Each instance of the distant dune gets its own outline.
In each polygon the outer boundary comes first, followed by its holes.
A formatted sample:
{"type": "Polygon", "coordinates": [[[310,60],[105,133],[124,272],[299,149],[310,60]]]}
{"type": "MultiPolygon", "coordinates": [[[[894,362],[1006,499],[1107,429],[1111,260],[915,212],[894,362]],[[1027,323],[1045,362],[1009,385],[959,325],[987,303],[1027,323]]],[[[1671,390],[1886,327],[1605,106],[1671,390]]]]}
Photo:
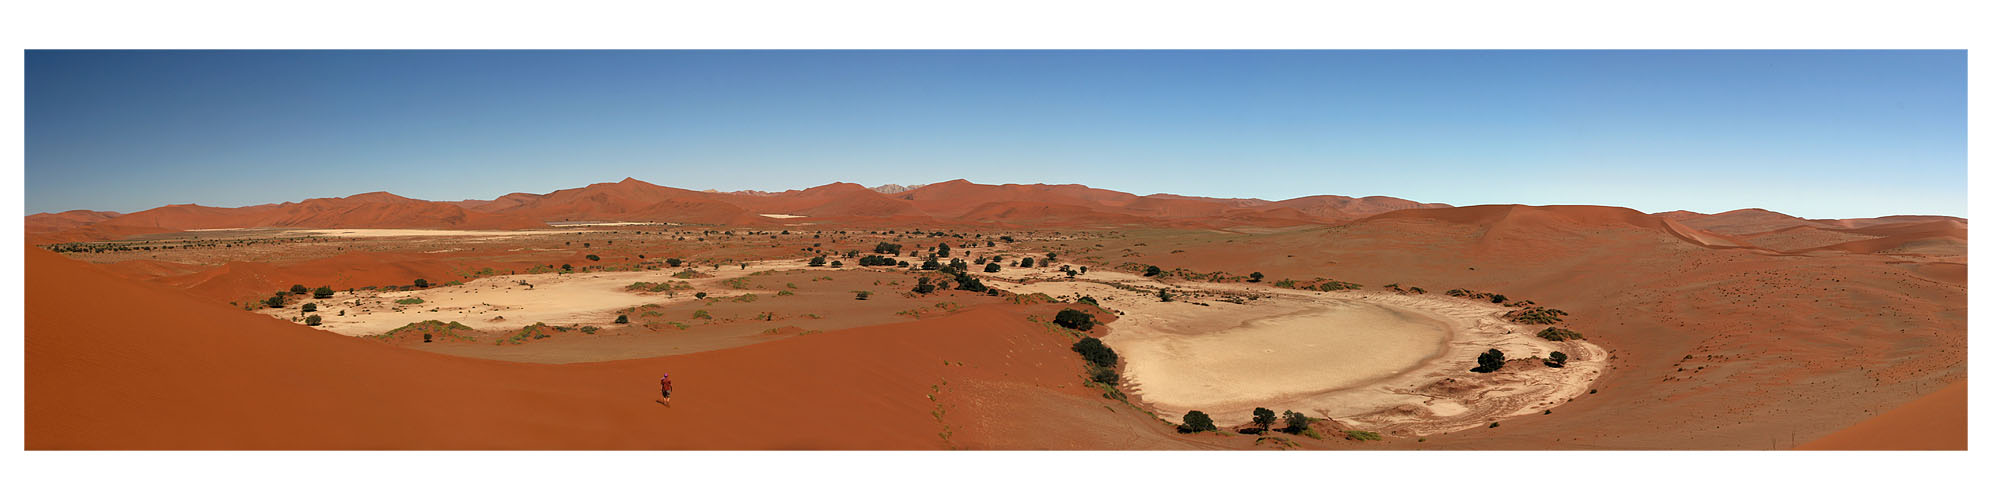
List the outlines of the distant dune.
{"type": "Polygon", "coordinates": [[[959,179],[926,185],[866,187],[849,183],[833,183],[801,190],[717,192],[672,188],[630,178],[541,194],[511,193],[494,199],[436,202],[410,199],[382,192],[239,208],[173,205],[132,213],[78,211],[27,216],[27,231],[31,244],[107,240],[199,229],[249,228],[518,229],[574,222],[643,222],[764,227],[831,222],[875,225],[947,223],[985,224],[994,227],[1109,227],[1135,224],[1183,228],[1283,227],[1345,224],[1380,215],[1492,224],[1499,231],[1503,219],[1617,224],[1659,229],[1685,240],[1709,247],[1755,247],[1787,252],[1830,251],[1865,253],[1953,253],[1961,250],[1965,219],[1935,216],[1890,216],[1864,219],[1810,220],[1754,208],[1709,215],[1682,211],[1647,214],[1617,207],[1533,207],[1502,205],[1459,207],[1380,196],[1356,197],[1321,195],[1274,201],[1245,198],[1213,198],[1171,194],[1139,195],[1072,184],[978,184],[959,179]],[[798,217],[765,217],[760,214],[784,214],[798,217]]]}

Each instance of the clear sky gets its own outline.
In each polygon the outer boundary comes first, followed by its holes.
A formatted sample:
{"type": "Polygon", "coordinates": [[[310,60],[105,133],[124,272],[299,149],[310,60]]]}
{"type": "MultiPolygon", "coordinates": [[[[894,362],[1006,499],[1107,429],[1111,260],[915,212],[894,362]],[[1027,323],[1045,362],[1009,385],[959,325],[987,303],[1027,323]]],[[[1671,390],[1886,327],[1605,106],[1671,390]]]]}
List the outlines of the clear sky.
{"type": "Polygon", "coordinates": [[[134,211],[175,203],[238,206],[383,191],[429,200],[487,199],[513,192],[543,192],[630,177],[687,189],[782,190],[835,182],[916,184],[962,178],[981,183],[1076,183],[1128,192],[1281,199],[1318,194],[1383,195],[1459,205],[1503,203],[1615,205],[1651,212],[1681,209],[1708,212],[1758,207],[1816,219],[1911,214],[1966,215],[1966,57],[1964,52],[1279,51],[1273,52],[684,51],[370,52],[209,51],[79,52],[28,51],[26,58],[26,213],[83,209],[134,211]]]}

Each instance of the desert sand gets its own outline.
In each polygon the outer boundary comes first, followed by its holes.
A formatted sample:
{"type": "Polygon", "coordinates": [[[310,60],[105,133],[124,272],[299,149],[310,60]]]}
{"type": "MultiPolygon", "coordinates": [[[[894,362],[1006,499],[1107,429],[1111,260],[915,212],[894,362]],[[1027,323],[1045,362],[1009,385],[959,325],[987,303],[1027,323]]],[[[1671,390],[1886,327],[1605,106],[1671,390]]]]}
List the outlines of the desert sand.
{"type": "MultiPolygon", "coordinates": [[[[30,215],[27,306],[28,448],[157,448],[1178,449],[1295,447],[1321,449],[1785,449],[1816,440],[1824,448],[1961,448],[1962,433],[1902,434],[1871,429],[1952,418],[1962,407],[1941,405],[1966,379],[1966,220],[1921,216],[1815,221],[1755,210],[1705,217],[1594,206],[1447,206],[1386,198],[1311,197],[1279,201],[1132,194],[1072,185],[984,185],[955,180],[887,194],[844,183],[777,193],[708,193],[626,180],[540,194],[516,193],[489,200],[428,202],[379,193],[235,209],[179,205],[131,213],[86,212],[30,215]],[[752,294],[802,280],[792,297],[700,305],[620,289],[661,273],[631,271],[677,257],[720,280],[821,256],[847,267],[755,282],[752,294]],[[655,306],[641,322],[525,343],[406,344],[346,336],[433,317],[509,332],[528,323],[603,325],[619,308],[655,306]],[[906,245],[901,261],[947,242],[964,261],[1008,254],[997,273],[969,269],[1002,294],[910,293],[917,269],[848,267],[880,242],[906,245]],[[1049,316],[1074,304],[1014,300],[1030,293],[1099,299],[1105,324],[1094,332],[1122,353],[1124,403],[1088,381],[1069,334],[1047,326],[1049,316]],[[1177,434],[1172,428],[1191,407],[1236,424],[1253,405],[1323,416],[1322,437],[1177,434]],[[1559,326],[1585,333],[1584,341],[1549,342],[1502,318],[1512,307],[1440,294],[1455,287],[1504,294],[1569,312],[1559,326]],[[336,300],[360,300],[344,321],[327,307],[328,330],[297,325],[295,308],[257,315],[253,302],[296,284],[337,288],[336,300]],[[649,395],[657,371],[689,374],[679,406],[659,415],[649,395]],[[1331,279],[1363,284],[1363,290],[1324,292],[1271,287],[1271,282],[1331,279]],[[1057,253],[1055,265],[1089,266],[1077,281],[1047,268],[1015,268],[1015,258],[1057,253]],[[1466,370],[1486,348],[1507,352],[1508,365],[1489,375],[1466,370]],[[748,415],[770,415],[784,423],[748,432],[713,433],[748,415]],[[416,279],[465,282],[418,291],[349,293],[374,286],[406,286],[416,279]],[[1554,349],[1573,358],[1560,370],[1533,359],[1554,349]],[[1381,442],[1338,439],[1340,430],[1378,431],[1381,442]],[[698,308],[711,308],[713,320],[675,329],[698,308]],[[1390,292],[1383,284],[1424,287],[1428,294],[1390,292]],[[567,264],[580,271],[569,276],[538,271],[567,264]],[[1182,296],[1165,304],[1154,293],[1164,287],[1182,296]],[[806,226],[760,214],[803,215],[806,226]],[[1137,274],[1149,264],[1167,272],[1157,279],[1137,274]],[[1844,429],[1862,440],[1824,439],[1844,429]],[[571,223],[636,224],[548,228],[571,223]]],[[[698,286],[725,297],[735,292],[704,280],[698,286]]]]}

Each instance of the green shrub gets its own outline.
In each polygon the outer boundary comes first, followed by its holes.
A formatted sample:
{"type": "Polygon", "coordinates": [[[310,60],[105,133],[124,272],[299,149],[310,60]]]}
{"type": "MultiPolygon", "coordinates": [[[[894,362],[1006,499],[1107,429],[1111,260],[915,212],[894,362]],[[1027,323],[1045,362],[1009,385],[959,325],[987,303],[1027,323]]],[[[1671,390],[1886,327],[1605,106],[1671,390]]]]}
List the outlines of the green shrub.
{"type": "Polygon", "coordinates": [[[1116,385],[1120,382],[1120,377],[1116,371],[1111,367],[1099,366],[1089,366],[1089,379],[1094,382],[1109,385],[1116,385]]]}
{"type": "Polygon", "coordinates": [[[1083,331],[1090,331],[1095,323],[1094,317],[1090,314],[1073,309],[1065,309],[1057,313],[1053,323],[1063,327],[1083,331]]]}
{"type": "Polygon", "coordinates": [[[1201,411],[1193,410],[1185,415],[1183,424],[1178,426],[1178,433],[1193,433],[1216,430],[1215,422],[1208,415],[1201,411]]]}
{"type": "Polygon", "coordinates": [[[1505,362],[1505,356],[1499,349],[1490,349],[1478,356],[1478,366],[1470,371],[1481,373],[1489,373],[1497,370],[1504,366],[1505,362]]]}
{"type": "Polygon", "coordinates": [[[1549,327],[1537,333],[1538,337],[1553,341],[1580,340],[1584,338],[1582,334],[1566,329],[1554,327],[1549,327]]]}
{"type": "Polygon", "coordinates": [[[1363,441],[1378,441],[1382,439],[1378,433],[1369,431],[1350,430],[1345,432],[1345,436],[1350,440],[1363,441]]]}
{"type": "Polygon", "coordinates": [[[807,264],[811,267],[820,267],[824,266],[826,262],[826,258],[820,255],[811,259],[807,264]]]}
{"type": "Polygon", "coordinates": [[[694,319],[707,319],[709,320],[713,318],[708,311],[701,309],[694,312],[691,317],[694,319]]]}
{"type": "Polygon", "coordinates": [[[1083,296],[1075,301],[1075,303],[1092,305],[1098,307],[1099,305],[1098,301],[1092,297],[1088,296],[1083,296]]]}
{"type": "Polygon", "coordinates": [[[872,293],[868,291],[856,291],[855,294],[856,300],[867,300],[872,293]]]}
{"type": "Polygon", "coordinates": [[[429,282],[425,279],[417,278],[413,283],[415,287],[420,288],[426,288],[430,286],[429,282]]]}
{"type": "Polygon", "coordinates": [[[284,295],[275,295],[265,300],[264,303],[268,308],[282,308],[284,304],[284,295]]]}
{"type": "Polygon", "coordinates": [[[668,266],[673,267],[680,267],[683,262],[680,258],[667,258],[665,261],[668,266]]]}
{"type": "Polygon", "coordinates": [[[289,288],[289,293],[295,295],[302,295],[310,291],[304,286],[300,284],[295,284],[289,288]]]}
{"type": "Polygon", "coordinates": [[[1143,272],[1143,276],[1150,277],[1158,276],[1162,271],[1159,267],[1152,265],[1145,267],[1143,272]]]}
{"type": "Polygon", "coordinates": [[[1110,347],[1106,346],[1097,338],[1087,337],[1075,343],[1071,349],[1081,354],[1088,362],[1101,366],[1115,366],[1118,361],[1118,356],[1110,347]]]}
{"type": "Polygon", "coordinates": [[[589,254],[584,257],[591,261],[599,261],[600,257],[595,254],[589,254]]]}
{"type": "Polygon", "coordinates": [[[412,298],[401,299],[394,301],[398,304],[408,305],[419,304],[424,303],[424,300],[418,297],[410,297],[412,298]]]}
{"type": "Polygon", "coordinates": [[[307,326],[317,326],[321,324],[322,320],[321,316],[315,314],[306,317],[304,321],[307,326]]]}
{"type": "Polygon", "coordinates": [[[324,299],[331,298],[335,292],[328,286],[321,286],[313,291],[314,298],[319,299],[324,299]]]}
{"type": "Polygon", "coordinates": [[[1254,283],[1261,282],[1264,276],[1261,272],[1254,272],[1249,275],[1249,281],[1254,283]]]}
{"type": "Polygon", "coordinates": [[[306,303],[301,308],[302,312],[310,313],[311,312],[316,312],[318,308],[315,303],[306,303]]]}
{"type": "Polygon", "coordinates": [[[620,324],[628,324],[629,320],[627,315],[619,314],[613,323],[620,324]]]}
{"type": "Polygon", "coordinates": [[[986,265],[984,269],[984,273],[995,273],[1000,271],[1000,265],[992,262],[986,265]]]}
{"type": "Polygon", "coordinates": [[[1547,366],[1558,368],[1564,367],[1568,359],[1567,355],[1559,351],[1553,351],[1545,362],[1547,366]]]}

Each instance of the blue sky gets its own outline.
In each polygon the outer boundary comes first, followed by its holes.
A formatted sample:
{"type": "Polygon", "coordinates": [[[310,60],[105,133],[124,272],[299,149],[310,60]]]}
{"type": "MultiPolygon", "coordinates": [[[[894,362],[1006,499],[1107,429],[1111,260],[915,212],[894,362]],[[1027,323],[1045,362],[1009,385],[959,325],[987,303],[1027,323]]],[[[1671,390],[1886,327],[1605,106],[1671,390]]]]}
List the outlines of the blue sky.
{"type": "Polygon", "coordinates": [[[960,178],[982,183],[1076,183],[1128,192],[1281,199],[1318,194],[1383,195],[1459,205],[1502,203],[1615,205],[1651,212],[1681,209],[1710,212],[1755,206],[1815,219],[1913,214],[1966,215],[1966,59],[1964,51],[1344,51],[766,52],[688,51],[365,52],[217,51],[69,52],[29,51],[26,58],[26,212],[86,209],[130,212],[175,203],[239,206],[382,191],[429,200],[487,199],[513,192],[544,192],[631,177],[678,188],[783,190],[836,182],[917,184],[960,178]]]}

